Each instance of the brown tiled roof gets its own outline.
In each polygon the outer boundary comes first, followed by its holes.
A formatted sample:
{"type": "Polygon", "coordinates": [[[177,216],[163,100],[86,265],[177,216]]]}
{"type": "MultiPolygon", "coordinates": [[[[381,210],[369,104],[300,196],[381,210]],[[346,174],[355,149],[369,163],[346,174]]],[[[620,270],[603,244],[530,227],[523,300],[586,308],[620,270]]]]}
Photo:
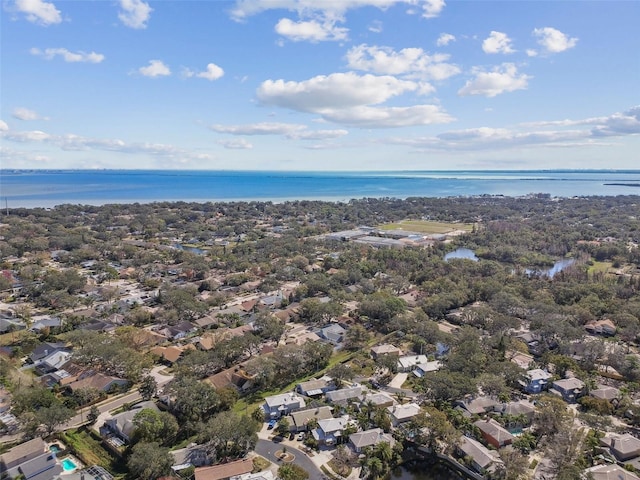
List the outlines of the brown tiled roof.
{"type": "Polygon", "coordinates": [[[242,475],[251,472],[253,468],[253,463],[251,459],[246,458],[238,461],[208,467],[204,467],[195,469],[195,480],[223,480],[233,476],[242,475]]]}

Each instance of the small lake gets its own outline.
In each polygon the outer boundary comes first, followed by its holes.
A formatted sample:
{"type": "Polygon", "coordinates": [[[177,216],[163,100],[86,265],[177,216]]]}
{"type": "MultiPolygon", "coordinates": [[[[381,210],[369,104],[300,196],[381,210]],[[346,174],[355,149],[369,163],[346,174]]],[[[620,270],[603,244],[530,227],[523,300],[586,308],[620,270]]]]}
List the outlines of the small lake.
{"type": "Polygon", "coordinates": [[[569,267],[575,263],[576,259],[562,259],[556,262],[555,262],[553,266],[547,269],[526,269],[525,273],[530,276],[538,276],[552,278],[558,273],[569,267]]]}
{"type": "Polygon", "coordinates": [[[479,259],[472,250],[465,248],[459,248],[454,251],[447,253],[444,257],[444,261],[448,261],[451,259],[466,259],[471,260],[477,262],[479,259]]]}
{"type": "Polygon", "coordinates": [[[440,463],[432,464],[425,462],[421,462],[407,466],[402,466],[393,470],[389,476],[389,480],[462,480],[463,478],[454,471],[450,469],[446,466],[440,463]]]}
{"type": "Polygon", "coordinates": [[[181,244],[176,243],[172,246],[177,249],[200,255],[204,255],[208,253],[207,251],[199,248],[186,246],[181,244]]]}

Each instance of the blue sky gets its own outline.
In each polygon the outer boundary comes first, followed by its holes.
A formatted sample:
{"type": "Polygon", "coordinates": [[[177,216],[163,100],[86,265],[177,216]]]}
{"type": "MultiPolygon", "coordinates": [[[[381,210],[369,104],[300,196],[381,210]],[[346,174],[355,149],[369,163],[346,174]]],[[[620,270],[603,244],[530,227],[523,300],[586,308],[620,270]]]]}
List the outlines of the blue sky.
{"type": "Polygon", "coordinates": [[[0,140],[2,168],[79,168],[303,170],[410,170],[591,168],[640,168],[640,1],[553,1],[335,0],[139,1],[1,0],[0,140]]]}

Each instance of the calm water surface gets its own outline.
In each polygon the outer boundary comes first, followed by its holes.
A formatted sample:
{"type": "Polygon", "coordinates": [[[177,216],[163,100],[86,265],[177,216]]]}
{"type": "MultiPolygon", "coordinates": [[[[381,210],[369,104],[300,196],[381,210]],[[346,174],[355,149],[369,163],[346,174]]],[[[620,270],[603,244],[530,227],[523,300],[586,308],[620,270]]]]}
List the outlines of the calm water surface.
{"type": "Polygon", "coordinates": [[[463,480],[463,478],[453,471],[441,464],[430,465],[426,463],[422,463],[412,467],[403,466],[393,470],[390,476],[390,480],[463,480]]]}
{"type": "Polygon", "coordinates": [[[351,199],[391,197],[395,198],[491,195],[518,196],[540,193],[561,197],[598,195],[640,195],[640,188],[632,186],[640,184],[640,170],[612,171],[411,171],[385,172],[326,172],[208,171],[76,170],[0,170],[0,198],[3,207],[49,207],[65,203],[96,205],[111,203],[146,203],[162,201],[226,201],[259,200],[267,201],[311,200],[346,201],[351,199]]]}

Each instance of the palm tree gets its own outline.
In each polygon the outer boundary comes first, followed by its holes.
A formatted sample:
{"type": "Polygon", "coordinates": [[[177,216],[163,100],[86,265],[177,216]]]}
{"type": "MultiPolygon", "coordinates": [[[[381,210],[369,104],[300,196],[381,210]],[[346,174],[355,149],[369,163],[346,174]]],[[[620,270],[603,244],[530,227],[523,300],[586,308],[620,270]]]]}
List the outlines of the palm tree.
{"type": "Polygon", "coordinates": [[[367,471],[367,477],[374,480],[379,478],[383,476],[385,472],[385,468],[382,461],[376,457],[371,457],[366,460],[365,466],[367,471]]]}

